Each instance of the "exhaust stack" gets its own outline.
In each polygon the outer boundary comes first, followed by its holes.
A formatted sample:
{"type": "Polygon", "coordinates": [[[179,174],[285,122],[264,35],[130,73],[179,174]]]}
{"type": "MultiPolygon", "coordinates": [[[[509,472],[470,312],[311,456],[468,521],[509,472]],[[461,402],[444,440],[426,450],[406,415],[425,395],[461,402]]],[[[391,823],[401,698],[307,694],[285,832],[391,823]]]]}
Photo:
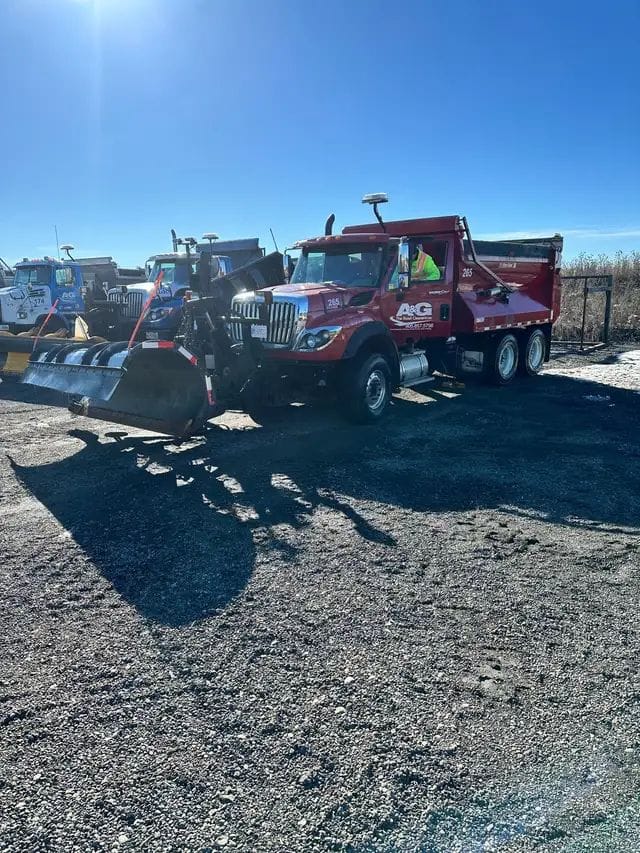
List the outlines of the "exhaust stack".
{"type": "Polygon", "coordinates": [[[325,223],[325,231],[324,229],[325,236],[332,236],[333,227],[335,220],[335,214],[331,213],[328,217],[325,223]]]}

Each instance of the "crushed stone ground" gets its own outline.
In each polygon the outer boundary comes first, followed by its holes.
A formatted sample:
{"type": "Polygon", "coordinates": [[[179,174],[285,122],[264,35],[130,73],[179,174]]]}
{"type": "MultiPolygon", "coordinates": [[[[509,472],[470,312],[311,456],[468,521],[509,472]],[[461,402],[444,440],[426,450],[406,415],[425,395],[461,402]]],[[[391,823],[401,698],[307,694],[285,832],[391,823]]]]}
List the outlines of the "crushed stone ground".
{"type": "Polygon", "coordinates": [[[183,444],[71,416],[54,396],[6,382],[0,388],[0,845],[2,851],[421,851],[635,851],[640,849],[640,441],[640,352],[608,349],[585,356],[570,352],[553,359],[543,376],[501,390],[477,386],[402,392],[382,425],[354,429],[330,410],[299,407],[266,428],[228,413],[206,437],[183,444]]]}

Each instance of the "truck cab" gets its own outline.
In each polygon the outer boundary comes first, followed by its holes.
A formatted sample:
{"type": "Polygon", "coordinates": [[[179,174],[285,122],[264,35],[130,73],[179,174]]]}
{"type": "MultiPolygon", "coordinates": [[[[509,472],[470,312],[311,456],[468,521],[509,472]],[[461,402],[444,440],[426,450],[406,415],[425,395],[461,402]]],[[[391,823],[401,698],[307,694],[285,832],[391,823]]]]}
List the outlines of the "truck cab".
{"type": "Polygon", "coordinates": [[[0,288],[0,331],[17,333],[29,330],[40,323],[55,305],[50,327],[52,331],[58,328],[70,328],[77,315],[84,313],[85,307],[82,272],[79,264],[69,261],[59,261],[53,258],[46,257],[41,259],[26,259],[16,264],[13,280],[10,285],[0,288]]]}
{"type": "MultiPolygon", "coordinates": [[[[128,331],[132,331],[159,276],[163,276],[157,295],[151,303],[141,326],[141,336],[147,340],[172,340],[181,321],[186,291],[190,291],[197,296],[200,275],[199,266],[202,252],[173,252],[151,256],[145,263],[146,281],[125,286],[111,288],[107,293],[108,301],[120,307],[120,320],[128,331]]],[[[220,277],[231,272],[232,264],[230,258],[223,256],[211,255],[210,260],[211,277],[220,277]]]]}
{"type": "Polygon", "coordinates": [[[263,376],[286,377],[294,386],[331,385],[342,392],[344,405],[357,408],[357,420],[375,419],[383,411],[393,389],[428,382],[434,370],[457,374],[478,373],[498,384],[506,384],[518,373],[534,375],[548,358],[551,327],[559,312],[561,236],[532,240],[484,241],[475,248],[465,217],[451,216],[383,222],[376,212],[378,224],[346,226],[340,235],[327,234],[297,243],[300,255],[289,283],[235,296],[229,329],[232,340],[245,348],[249,342],[260,361],[263,376]]]}

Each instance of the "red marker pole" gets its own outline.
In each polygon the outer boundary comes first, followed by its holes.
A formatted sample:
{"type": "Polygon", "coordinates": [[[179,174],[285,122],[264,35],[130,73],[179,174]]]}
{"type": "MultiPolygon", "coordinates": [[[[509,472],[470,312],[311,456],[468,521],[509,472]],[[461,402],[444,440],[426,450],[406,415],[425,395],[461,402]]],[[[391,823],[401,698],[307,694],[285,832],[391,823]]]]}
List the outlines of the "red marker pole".
{"type": "Polygon", "coordinates": [[[35,348],[39,339],[42,335],[46,326],[52,315],[55,311],[60,301],[58,297],[55,301],[51,307],[44,321],[40,327],[36,336],[34,340],[33,351],[35,348]]]}
{"type": "Polygon", "coordinates": [[[159,287],[163,279],[164,272],[161,270],[154,284],[153,288],[143,306],[142,310],[134,328],[128,344],[128,351],[132,347],[141,324],[145,316],[152,301],[156,298],[159,287]]]}

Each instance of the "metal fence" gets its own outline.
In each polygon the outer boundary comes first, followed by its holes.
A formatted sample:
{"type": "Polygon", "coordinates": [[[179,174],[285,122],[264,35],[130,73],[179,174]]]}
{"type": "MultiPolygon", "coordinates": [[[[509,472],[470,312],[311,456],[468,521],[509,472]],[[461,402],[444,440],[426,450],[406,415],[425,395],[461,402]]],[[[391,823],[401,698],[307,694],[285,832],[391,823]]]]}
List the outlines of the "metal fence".
{"type": "Polygon", "coordinates": [[[613,275],[574,275],[562,277],[561,329],[566,329],[574,339],[566,338],[557,342],[579,345],[581,350],[590,349],[609,344],[612,308],[613,286],[613,275]]]}

